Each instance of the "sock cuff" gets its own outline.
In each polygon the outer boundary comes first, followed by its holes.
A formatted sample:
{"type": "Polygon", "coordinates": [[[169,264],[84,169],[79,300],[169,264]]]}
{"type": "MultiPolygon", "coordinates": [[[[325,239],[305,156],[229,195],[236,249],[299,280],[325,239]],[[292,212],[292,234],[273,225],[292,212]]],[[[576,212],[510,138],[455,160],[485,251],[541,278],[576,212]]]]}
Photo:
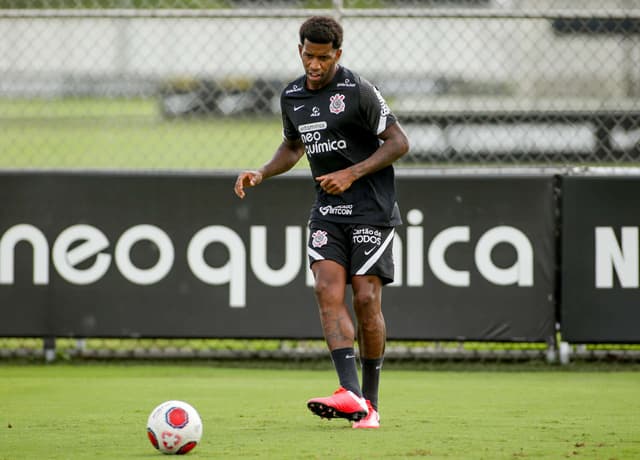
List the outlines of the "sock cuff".
{"type": "Polygon", "coordinates": [[[332,357],[343,358],[351,358],[351,357],[355,358],[355,351],[353,347],[344,347],[346,348],[342,348],[336,349],[331,351],[331,355],[332,357]]]}

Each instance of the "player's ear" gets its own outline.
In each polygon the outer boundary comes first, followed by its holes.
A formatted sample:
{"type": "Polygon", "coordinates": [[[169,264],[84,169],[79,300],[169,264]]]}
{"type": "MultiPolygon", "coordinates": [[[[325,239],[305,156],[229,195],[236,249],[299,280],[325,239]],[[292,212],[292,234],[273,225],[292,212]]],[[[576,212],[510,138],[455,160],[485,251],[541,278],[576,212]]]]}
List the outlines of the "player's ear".
{"type": "Polygon", "coordinates": [[[342,53],[342,49],[340,47],[336,52],[336,56],[335,58],[337,62],[340,58],[342,53]]]}
{"type": "Polygon", "coordinates": [[[302,44],[298,44],[298,47],[299,55],[302,56],[302,52],[303,46],[302,44]]]}

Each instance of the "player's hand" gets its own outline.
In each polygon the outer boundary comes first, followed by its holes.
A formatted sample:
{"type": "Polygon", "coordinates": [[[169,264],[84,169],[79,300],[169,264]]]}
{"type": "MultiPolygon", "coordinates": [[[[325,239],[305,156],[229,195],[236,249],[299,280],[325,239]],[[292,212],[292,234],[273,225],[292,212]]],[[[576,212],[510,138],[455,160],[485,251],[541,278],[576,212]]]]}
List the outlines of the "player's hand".
{"type": "Polygon", "coordinates": [[[241,199],[245,197],[245,187],[252,187],[257,185],[261,183],[263,178],[262,174],[258,171],[242,171],[238,176],[235,183],[234,190],[237,196],[241,199]]]}
{"type": "Polygon", "coordinates": [[[347,169],[337,171],[317,177],[315,179],[326,193],[337,195],[341,194],[349,188],[356,179],[352,172],[347,169]]]}

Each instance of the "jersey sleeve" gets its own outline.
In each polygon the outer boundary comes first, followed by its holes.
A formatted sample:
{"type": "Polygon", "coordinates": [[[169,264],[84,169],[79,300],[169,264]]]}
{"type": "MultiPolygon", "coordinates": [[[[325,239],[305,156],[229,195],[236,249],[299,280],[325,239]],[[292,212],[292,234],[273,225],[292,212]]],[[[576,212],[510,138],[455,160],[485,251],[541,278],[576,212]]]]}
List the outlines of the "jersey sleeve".
{"type": "Polygon", "coordinates": [[[385,100],[377,88],[365,79],[361,79],[359,87],[360,93],[360,105],[363,116],[367,125],[371,131],[378,135],[397,121],[395,116],[391,111],[385,100]]]}
{"type": "Polygon", "coordinates": [[[280,101],[282,117],[283,131],[283,137],[288,140],[296,140],[300,138],[300,136],[295,126],[287,114],[284,93],[281,97],[280,101]]]}

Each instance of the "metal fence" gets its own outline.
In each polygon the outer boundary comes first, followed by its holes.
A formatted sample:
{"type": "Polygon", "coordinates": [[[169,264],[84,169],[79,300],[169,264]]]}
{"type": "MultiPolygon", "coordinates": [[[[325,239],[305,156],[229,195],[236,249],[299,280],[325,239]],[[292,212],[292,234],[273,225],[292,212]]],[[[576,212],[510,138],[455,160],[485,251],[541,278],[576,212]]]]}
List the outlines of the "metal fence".
{"type": "MultiPolygon", "coordinates": [[[[271,156],[281,137],[278,95],[286,83],[302,73],[297,51],[297,29],[306,16],[328,14],[339,18],[345,29],[342,63],[378,85],[409,134],[413,150],[399,166],[516,166],[637,165],[640,158],[640,0],[131,0],[0,0],[0,168],[232,169],[258,166],[271,156]]],[[[95,357],[147,357],[262,358],[327,356],[323,343],[194,341],[82,340],[51,341],[0,338],[0,358],[32,356],[95,357]]],[[[425,343],[390,345],[391,355],[401,359],[557,360],[558,349],[541,344],[511,344],[425,343]]],[[[566,356],[574,358],[638,360],[638,349],[574,346],[566,356]]]]}
{"type": "Polygon", "coordinates": [[[377,84],[408,132],[413,148],[402,165],[526,165],[637,164],[640,150],[640,0],[579,1],[571,0],[345,0],[341,1],[159,0],[0,0],[0,160],[1,168],[76,168],[229,169],[257,166],[270,157],[280,140],[279,93],[285,83],[302,73],[297,51],[297,30],[303,19],[313,14],[329,14],[340,18],[345,30],[342,63],[377,84]]]}

